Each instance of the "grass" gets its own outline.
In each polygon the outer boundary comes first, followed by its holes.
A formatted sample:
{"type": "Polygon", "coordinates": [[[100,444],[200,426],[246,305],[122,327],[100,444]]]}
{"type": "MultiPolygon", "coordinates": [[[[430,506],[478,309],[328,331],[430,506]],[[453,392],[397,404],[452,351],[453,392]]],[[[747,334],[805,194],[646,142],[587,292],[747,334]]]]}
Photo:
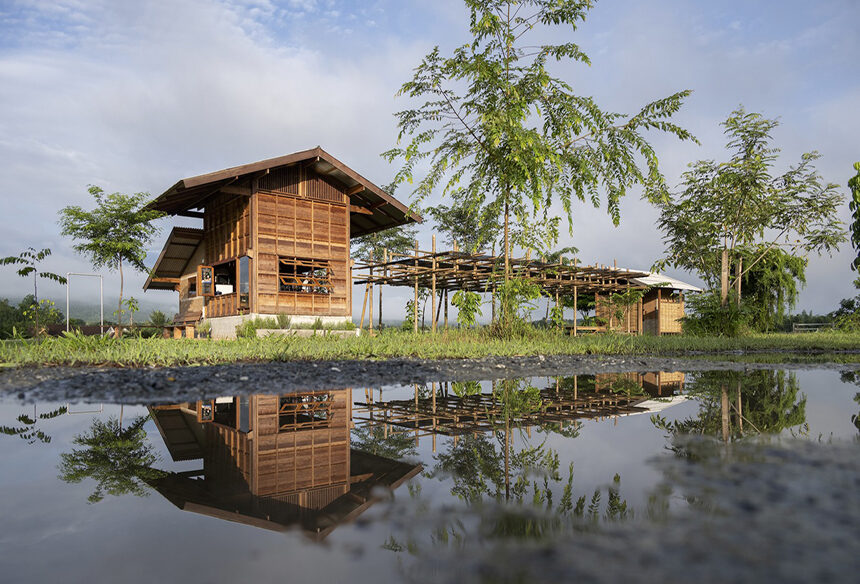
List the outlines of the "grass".
{"type": "Polygon", "coordinates": [[[568,337],[549,331],[536,331],[525,339],[497,339],[482,330],[453,330],[435,335],[389,329],[378,335],[341,338],[323,337],[289,337],[243,338],[227,341],[148,338],[113,338],[73,336],[46,339],[42,341],[0,342],[0,364],[7,366],[67,365],[72,366],[172,366],[271,361],[381,359],[403,357],[434,359],[498,356],[553,355],[644,355],[663,356],[732,351],[749,351],[834,352],[860,349],[860,333],[824,332],[801,334],[760,334],[736,338],[675,336],[671,337],[630,336],[614,334],[568,337]]]}

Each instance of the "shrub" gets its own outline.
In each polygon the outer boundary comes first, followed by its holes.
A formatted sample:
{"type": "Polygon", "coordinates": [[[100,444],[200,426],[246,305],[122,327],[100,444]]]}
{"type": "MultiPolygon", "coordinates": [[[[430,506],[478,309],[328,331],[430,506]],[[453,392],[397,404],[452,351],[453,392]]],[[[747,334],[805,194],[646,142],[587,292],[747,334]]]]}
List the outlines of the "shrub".
{"type": "Polygon", "coordinates": [[[537,307],[533,302],[541,296],[541,287],[535,282],[527,278],[511,278],[497,286],[495,294],[500,304],[500,313],[497,322],[493,324],[492,333],[496,336],[507,338],[525,336],[535,331],[528,321],[528,314],[537,307]]]}
{"type": "Polygon", "coordinates": [[[464,290],[458,290],[453,296],[451,302],[458,310],[457,320],[458,326],[468,328],[472,326],[476,323],[476,317],[482,315],[480,308],[481,302],[481,298],[478,293],[464,290]]]}
{"type": "Polygon", "coordinates": [[[711,335],[729,337],[735,337],[747,330],[750,318],[749,309],[742,303],[738,307],[737,298],[733,290],[730,294],[729,300],[726,306],[722,306],[719,292],[713,291],[687,297],[686,308],[691,313],[682,319],[683,330],[685,334],[700,336],[711,335]]]}

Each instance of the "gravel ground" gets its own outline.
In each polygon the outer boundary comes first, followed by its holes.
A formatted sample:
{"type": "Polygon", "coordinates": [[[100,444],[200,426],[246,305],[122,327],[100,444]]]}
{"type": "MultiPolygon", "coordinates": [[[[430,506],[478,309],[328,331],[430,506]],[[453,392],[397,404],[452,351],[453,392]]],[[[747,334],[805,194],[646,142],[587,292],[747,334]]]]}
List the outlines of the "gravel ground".
{"type": "Polygon", "coordinates": [[[381,361],[333,361],[260,363],[168,368],[91,368],[69,367],[13,368],[0,370],[0,395],[27,401],[97,400],[130,403],[146,403],[261,392],[282,392],[347,387],[369,387],[428,382],[482,380],[539,376],[645,371],[747,370],[785,368],[799,369],[806,368],[846,370],[860,370],[860,363],[806,362],[794,354],[786,354],[783,362],[775,364],[733,362],[728,359],[746,356],[739,352],[710,358],[661,358],[618,356],[561,356],[499,357],[439,360],[397,359],[381,361]]]}

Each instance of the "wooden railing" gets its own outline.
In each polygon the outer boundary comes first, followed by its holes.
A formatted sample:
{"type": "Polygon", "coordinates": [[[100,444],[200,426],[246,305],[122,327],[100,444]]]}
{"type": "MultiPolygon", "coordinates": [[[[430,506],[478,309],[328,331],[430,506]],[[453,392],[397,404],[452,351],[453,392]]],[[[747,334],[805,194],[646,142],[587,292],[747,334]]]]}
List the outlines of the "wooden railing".
{"type": "Polygon", "coordinates": [[[824,330],[833,329],[833,323],[826,322],[824,323],[792,323],[792,333],[813,332],[824,330]]]}

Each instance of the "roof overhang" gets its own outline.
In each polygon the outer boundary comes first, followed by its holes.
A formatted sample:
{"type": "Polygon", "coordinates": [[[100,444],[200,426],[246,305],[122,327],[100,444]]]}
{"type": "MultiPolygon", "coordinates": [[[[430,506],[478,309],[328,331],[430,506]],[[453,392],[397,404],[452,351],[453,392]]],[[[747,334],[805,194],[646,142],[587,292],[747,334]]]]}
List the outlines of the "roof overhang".
{"type": "Polygon", "coordinates": [[[631,282],[648,287],[656,287],[683,291],[696,292],[702,292],[702,289],[698,287],[659,273],[652,272],[643,277],[632,278],[631,282]]]}
{"type": "Polygon", "coordinates": [[[211,197],[219,192],[227,192],[231,194],[251,196],[250,179],[277,168],[302,163],[319,174],[334,180],[343,185],[350,199],[351,207],[351,237],[365,235],[407,223],[424,221],[421,216],[413,212],[404,204],[317,146],[310,149],[180,180],[149,204],[147,208],[164,212],[171,215],[202,217],[201,211],[211,197]]]}
{"type": "Polygon", "coordinates": [[[175,290],[180,278],[185,275],[189,262],[203,239],[203,230],[185,227],[174,227],[169,236],[144,285],[144,290],[158,289],[163,290],[175,290]]]}

